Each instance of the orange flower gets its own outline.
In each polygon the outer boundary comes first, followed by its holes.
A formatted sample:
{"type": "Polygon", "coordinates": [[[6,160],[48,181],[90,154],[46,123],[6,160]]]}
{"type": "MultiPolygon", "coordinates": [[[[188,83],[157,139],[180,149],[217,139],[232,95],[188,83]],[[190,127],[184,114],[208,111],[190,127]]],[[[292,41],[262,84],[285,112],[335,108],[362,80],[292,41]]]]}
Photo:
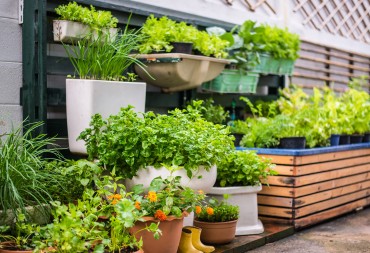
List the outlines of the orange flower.
{"type": "Polygon", "coordinates": [[[200,206],[196,206],[195,208],[195,212],[196,214],[200,214],[202,210],[200,206]]]}
{"type": "Polygon", "coordinates": [[[157,196],[156,192],[152,191],[149,191],[148,194],[148,198],[150,202],[156,202],[157,200],[157,196]]]}
{"type": "Polygon", "coordinates": [[[161,221],[165,221],[167,217],[166,215],[163,211],[159,210],[157,210],[154,215],[154,217],[160,220],[161,221]]]}
{"type": "Polygon", "coordinates": [[[214,213],[214,212],[213,208],[209,207],[208,206],[206,210],[208,215],[213,215],[214,213]]]}
{"type": "Polygon", "coordinates": [[[117,204],[119,202],[115,199],[110,203],[113,205],[117,204]]]}
{"type": "Polygon", "coordinates": [[[114,198],[114,195],[111,195],[107,197],[110,201],[111,200],[114,198]]]}
{"type": "Polygon", "coordinates": [[[136,201],[135,203],[135,207],[138,211],[139,210],[141,209],[140,202],[136,201]]]}
{"type": "Polygon", "coordinates": [[[204,194],[204,191],[202,190],[198,190],[198,194],[204,195],[202,194],[204,194]]]}
{"type": "Polygon", "coordinates": [[[120,200],[122,198],[121,194],[114,194],[114,196],[113,197],[118,200],[120,200]]]}

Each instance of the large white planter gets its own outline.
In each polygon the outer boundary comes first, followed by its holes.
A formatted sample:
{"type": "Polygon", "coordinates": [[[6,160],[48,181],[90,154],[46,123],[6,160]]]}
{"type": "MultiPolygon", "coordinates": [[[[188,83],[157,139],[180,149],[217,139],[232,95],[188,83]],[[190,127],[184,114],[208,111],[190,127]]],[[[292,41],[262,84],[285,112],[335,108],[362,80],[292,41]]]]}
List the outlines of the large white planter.
{"type": "MultiPolygon", "coordinates": [[[[185,169],[181,169],[174,172],[172,176],[182,176],[180,181],[181,185],[189,187],[195,190],[203,190],[206,194],[212,188],[216,180],[217,176],[217,166],[212,166],[208,171],[201,165],[198,172],[193,174],[193,177],[190,179],[186,174],[185,169]]],[[[143,184],[144,188],[148,188],[152,180],[160,175],[163,178],[167,178],[171,174],[169,170],[164,167],[161,167],[157,169],[152,166],[147,166],[146,169],[140,169],[135,177],[131,179],[126,179],[125,184],[126,188],[129,190],[135,185],[139,184],[143,184]]]]}
{"type": "Polygon", "coordinates": [[[239,187],[213,187],[209,192],[208,196],[217,198],[219,200],[223,200],[223,194],[229,194],[229,199],[226,201],[230,204],[234,205],[238,205],[240,212],[236,230],[236,235],[242,235],[259,234],[264,231],[263,225],[258,218],[258,213],[257,194],[262,188],[262,186],[243,186],[239,187]]]}
{"type": "Polygon", "coordinates": [[[121,82],[96,80],[74,79],[66,79],[66,86],[67,120],[69,148],[72,153],[81,154],[86,154],[85,142],[81,140],[75,141],[82,131],[89,127],[91,116],[97,113],[101,114],[104,119],[113,114],[117,114],[121,108],[130,105],[134,106],[134,110],[137,112],[145,112],[146,83],[136,82],[121,82]]]}

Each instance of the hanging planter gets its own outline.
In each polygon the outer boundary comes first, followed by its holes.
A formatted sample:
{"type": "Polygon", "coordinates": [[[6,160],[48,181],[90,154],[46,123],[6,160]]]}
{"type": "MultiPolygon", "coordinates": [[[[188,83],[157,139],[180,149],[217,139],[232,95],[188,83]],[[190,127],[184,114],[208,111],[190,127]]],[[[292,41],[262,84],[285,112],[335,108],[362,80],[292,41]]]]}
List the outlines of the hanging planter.
{"type": "Polygon", "coordinates": [[[148,83],[161,88],[165,92],[172,92],[191,89],[198,87],[204,82],[210,81],[219,75],[229,61],[227,60],[210,57],[176,53],[170,53],[166,54],[140,54],[135,57],[147,65],[145,69],[135,66],[135,70],[140,77],[148,83]],[[148,76],[145,70],[150,74],[154,79],[154,80],[148,76]]]}

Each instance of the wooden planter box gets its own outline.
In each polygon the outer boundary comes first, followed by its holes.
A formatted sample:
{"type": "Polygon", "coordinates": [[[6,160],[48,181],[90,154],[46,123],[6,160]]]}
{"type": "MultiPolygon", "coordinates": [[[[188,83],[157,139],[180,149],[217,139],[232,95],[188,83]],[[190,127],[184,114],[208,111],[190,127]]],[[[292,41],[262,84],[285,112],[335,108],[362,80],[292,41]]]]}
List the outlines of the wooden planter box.
{"type": "Polygon", "coordinates": [[[269,186],[264,186],[262,190],[258,195],[259,215],[261,220],[267,222],[271,221],[293,225],[296,228],[305,227],[363,207],[370,204],[370,143],[301,150],[257,149],[259,155],[271,158],[273,163],[277,164],[276,169],[280,175],[268,178],[269,186]]]}

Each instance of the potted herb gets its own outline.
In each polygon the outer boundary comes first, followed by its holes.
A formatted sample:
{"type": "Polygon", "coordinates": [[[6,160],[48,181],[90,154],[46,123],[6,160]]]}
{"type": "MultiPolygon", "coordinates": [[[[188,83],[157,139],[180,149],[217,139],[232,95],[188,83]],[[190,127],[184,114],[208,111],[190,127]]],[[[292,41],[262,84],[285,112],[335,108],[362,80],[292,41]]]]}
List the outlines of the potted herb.
{"type": "Polygon", "coordinates": [[[227,127],[206,121],[201,115],[201,101],[194,101],[193,105],[189,105],[183,110],[177,109],[169,111],[168,115],[162,115],[149,112],[139,115],[133,111],[132,107],[122,108],[119,113],[103,120],[102,115],[95,115],[92,119],[90,127],[81,134],[80,138],[86,141],[88,154],[90,159],[98,158],[100,164],[109,170],[115,170],[119,175],[132,180],[125,183],[128,188],[140,183],[148,187],[152,179],[158,176],[167,177],[170,173],[169,169],[175,169],[175,175],[182,175],[182,183],[195,189],[201,189],[205,191],[214,185],[216,178],[216,166],[230,151],[234,149],[232,140],[227,127]]]}
{"type": "Polygon", "coordinates": [[[235,237],[236,229],[236,225],[238,220],[239,214],[239,206],[230,204],[229,203],[212,198],[207,201],[207,202],[200,206],[196,207],[194,223],[194,226],[201,228],[202,232],[200,237],[202,242],[210,244],[225,244],[231,242],[235,237]]]}
{"type": "Polygon", "coordinates": [[[233,56],[248,69],[255,72],[267,74],[276,74],[280,75],[285,74],[291,75],[293,70],[294,62],[298,57],[298,53],[300,44],[299,36],[291,33],[286,29],[281,29],[277,27],[273,27],[268,25],[264,25],[256,26],[255,22],[247,20],[238,28],[238,34],[244,41],[243,45],[233,56]]]}
{"type": "Polygon", "coordinates": [[[228,202],[234,205],[238,205],[240,209],[240,214],[236,230],[236,235],[258,234],[263,232],[263,225],[258,219],[257,198],[257,194],[262,188],[261,184],[269,176],[276,175],[276,173],[273,169],[274,165],[269,161],[271,160],[259,156],[253,151],[233,151],[228,155],[218,167],[218,172],[216,186],[211,189],[208,195],[218,198],[220,201],[225,193],[230,195],[228,202]]]}
{"type": "MultiPolygon", "coordinates": [[[[131,193],[123,192],[124,186],[117,183],[118,178],[112,176],[102,176],[101,179],[96,181],[95,189],[87,188],[84,190],[82,198],[73,203],[66,205],[56,202],[52,202],[54,219],[52,223],[40,228],[40,230],[34,238],[33,241],[36,246],[36,251],[50,251],[47,249],[52,249],[57,252],[88,252],[92,251],[97,252],[138,252],[142,247],[142,242],[136,239],[135,234],[131,234],[130,229],[143,215],[138,212],[134,212],[135,208],[135,203],[131,198],[131,193]]],[[[150,231],[158,236],[160,232],[156,223],[142,229],[150,231]]]]}
{"type": "Polygon", "coordinates": [[[92,35],[96,38],[99,33],[109,34],[109,37],[113,39],[116,35],[118,31],[116,27],[118,22],[117,18],[113,17],[110,11],[97,11],[91,4],[90,9],[77,4],[76,2],[70,2],[66,5],[62,5],[58,6],[55,10],[60,17],[59,19],[53,21],[54,41],[68,42],[68,43],[77,41],[84,37],[92,35]]]}
{"type": "Polygon", "coordinates": [[[83,141],[76,141],[77,138],[84,129],[89,126],[89,122],[92,115],[99,113],[105,117],[118,112],[121,107],[132,105],[137,112],[143,112],[145,108],[146,84],[142,82],[134,82],[136,79],[136,75],[132,73],[127,73],[127,69],[133,64],[143,68],[143,64],[130,54],[136,48],[139,40],[138,32],[130,30],[126,27],[122,34],[118,35],[112,40],[108,34],[99,34],[99,39],[93,40],[86,38],[81,39],[76,45],[64,45],[67,54],[75,69],[76,78],[68,78],[66,81],[66,91],[67,119],[69,148],[72,153],[86,154],[85,146],[83,141]]]}
{"type": "Polygon", "coordinates": [[[144,215],[143,220],[137,221],[131,232],[135,233],[137,240],[143,240],[143,246],[144,252],[162,253],[163,252],[176,252],[179,245],[183,223],[183,218],[190,212],[194,210],[196,205],[198,205],[204,198],[204,194],[195,192],[194,190],[188,187],[183,187],[180,183],[180,177],[175,177],[172,175],[165,179],[159,177],[152,180],[148,193],[144,195],[144,190],[143,185],[137,185],[132,189],[134,193],[133,199],[135,202],[136,209],[134,213],[138,212],[144,215]],[[158,239],[153,237],[153,235],[145,231],[142,231],[142,229],[159,222],[159,228],[162,232],[162,236],[158,239]]]}
{"type": "Polygon", "coordinates": [[[40,122],[32,123],[24,122],[20,126],[5,134],[0,139],[0,214],[0,224],[12,225],[14,220],[20,220],[19,215],[25,216],[26,220],[39,223],[45,223],[49,221],[50,211],[47,204],[52,200],[48,185],[52,184],[58,186],[60,181],[64,178],[44,169],[47,162],[53,159],[48,157],[60,157],[58,149],[55,145],[55,138],[48,138],[45,134],[35,135],[35,132],[44,124],[40,122]],[[49,145],[49,149],[45,148],[49,145]]]}
{"type": "Polygon", "coordinates": [[[136,67],[135,70],[142,79],[151,84],[160,87],[163,91],[168,92],[190,89],[200,86],[202,82],[208,81],[214,78],[221,72],[228,61],[223,59],[218,59],[226,56],[227,54],[225,50],[229,43],[228,41],[222,39],[215,35],[210,35],[204,31],[198,31],[195,27],[182,22],[176,22],[164,16],[160,18],[156,18],[152,15],[148,17],[141,30],[141,34],[144,38],[139,47],[140,55],[136,56],[147,65],[146,69],[155,79],[149,79],[144,70],[136,67]],[[174,45],[177,42],[193,43],[193,48],[200,51],[205,56],[195,55],[191,55],[183,52],[173,53],[174,45]]]}
{"type": "Polygon", "coordinates": [[[4,240],[6,241],[0,241],[0,253],[13,253],[11,252],[20,253],[32,253],[34,248],[32,244],[32,238],[39,228],[36,224],[30,224],[26,222],[26,216],[20,212],[17,216],[17,219],[13,227],[7,226],[0,226],[0,239],[4,240]]]}

